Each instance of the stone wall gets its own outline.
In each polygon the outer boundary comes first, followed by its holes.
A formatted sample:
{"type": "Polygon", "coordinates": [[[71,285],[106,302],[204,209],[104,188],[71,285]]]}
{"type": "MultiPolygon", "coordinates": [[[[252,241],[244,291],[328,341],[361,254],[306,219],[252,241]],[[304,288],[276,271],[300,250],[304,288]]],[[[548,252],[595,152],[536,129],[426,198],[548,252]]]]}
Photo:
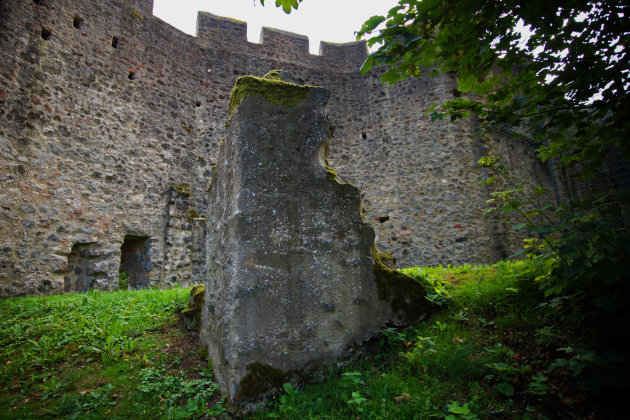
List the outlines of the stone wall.
{"type": "Polygon", "coordinates": [[[503,255],[492,246],[496,233],[479,214],[487,192],[476,185],[482,170],[474,164],[483,153],[482,141],[471,139],[472,122],[431,124],[423,112],[433,101],[451,98],[456,84],[451,76],[410,80],[391,87],[379,84],[378,74],[361,75],[358,70],[367,53],[364,43],[321,44],[320,55],[308,54],[308,38],[264,27],[260,44],[247,42],[245,23],[200,12],[197,38],[187,35],[151,15],[151,0],[113,0],[105,2],[70,0],[5,0],[0,3],[0,213],[0,296],[63,292],[78,249],[88,247],[99,267],[89,286],[101,289],[117,289],[125,238],[141,238],[147,248],[146,285],[163,287],[201,282],[204,276],[205,228],[206,190],[225,128],[228,95],[237,77],[246,74],[261,76],[273,69],[289,70],[311,84],[325,87],[332,93],[327,110],[335,130],[329,158],[342,179],[361,188],[367,215],[376,230],[379,248],[394,253],[401,265],[493,262],[503,255]]]}

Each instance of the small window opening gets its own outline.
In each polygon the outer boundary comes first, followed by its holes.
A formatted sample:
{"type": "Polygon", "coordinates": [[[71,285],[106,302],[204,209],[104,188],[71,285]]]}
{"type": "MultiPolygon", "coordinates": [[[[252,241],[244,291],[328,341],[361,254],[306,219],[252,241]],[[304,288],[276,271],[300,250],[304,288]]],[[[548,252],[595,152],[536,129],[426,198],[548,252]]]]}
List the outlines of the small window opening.
{"type": "Polygon", "coordinates": [[[361,138],[365,140],[367,138],[367,134],[366,132],[362,132],[361,137],[363,137],[361,138]]]}
{"type": "Polygon", "coordinates": [[[389,216],[382,216],[378,218],[380,223],[383,223],[389,220],[390,219],[389,216]]]}
{"type": "Polygon", "coordinates": [[[52,34],[50,30],[44,27],[42,27],[41,32],[41,38],[45,40],[49,40],[51,38],[52,34]]]}
{"type": "Polygon", "coordinates": [[[82,27],[84,19],[77,15],[75,15],[73,21],[73,26],[78,29],[79,29],[82,27]]]}
{"type": "Polygon", "coordinates": [[[148,274],[151,270],[150,247],[148,237],[131,236],[127,235],[121,247],[121,260],[119,272],[124,274],[127,278],[127,288],[132,289],[147,288],[149,284],[149,278],[148,274]]]}
{"type": "Polygon", "coordinates": [[[195,105],[196,107],[200,107],[201,105],[201,101],[197,100],[196,102],[195,100],[195,105]]]}
{"type": "Polygon", "coordinates": [[[43,5],[44,1],[45,0],[33,0],[34,3],[38,5],[43,5]]]}
{"type": "Polygon", "coordinates": [[[134,80],[136,76],[135,72],[131,71],[130,71],[128,75],[128,77],[130,80],[134,80]]]}
{"type": "Polygon", "coordinates": [[[117,48],[118,47],[119,39],[118,37],[114,36],[112,38],[111,45],[113,48],[117,48]]]}

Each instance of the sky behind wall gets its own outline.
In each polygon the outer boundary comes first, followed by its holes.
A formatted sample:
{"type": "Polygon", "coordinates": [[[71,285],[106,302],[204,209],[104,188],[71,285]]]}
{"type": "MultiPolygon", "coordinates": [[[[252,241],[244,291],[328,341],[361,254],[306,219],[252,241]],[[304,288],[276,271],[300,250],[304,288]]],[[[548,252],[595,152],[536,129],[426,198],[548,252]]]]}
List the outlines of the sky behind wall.
{"type": "Polygon", "coordinates": [[[266,0],[266,7],[261,6],[259,0],[154,0],[153,14],[186,33],[195,35],[197,11],[205,11],[217,15],[245,21],[248,25],[248,41],[259,43],[261,28],[265,26],[309,36],[311,54],[318,54],[320,41],[340,43],[356,41],[354,32],[359,30],[364,21],[374,15],[386,15],[388,10],[396,4],[398,0],[304,0],[297,11],[293,11],[289,16],[279,8],[275,8],[275,0],[266,0]]]}

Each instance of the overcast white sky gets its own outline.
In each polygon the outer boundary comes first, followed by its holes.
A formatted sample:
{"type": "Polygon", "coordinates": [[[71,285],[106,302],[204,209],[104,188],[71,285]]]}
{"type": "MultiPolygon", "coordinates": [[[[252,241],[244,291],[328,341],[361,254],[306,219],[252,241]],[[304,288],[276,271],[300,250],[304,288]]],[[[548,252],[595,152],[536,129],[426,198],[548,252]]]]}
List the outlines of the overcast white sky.
{"type": "Polygon", "coordinates": [[[275,0],[266,0],[266,7],[261,6],[259,0],[154,0],[154,15],[189,34],[195,35],[197,11],[205,11],[218,15],[246,21],[248,25],[248,41],[259,42],[261,27],[265,26],[309,36],[311,54],[319,54],[319,41],[338,42],[351,42],[355,40],[354,32],[360,29],[363,22],[373,15],[386,15],[388,10],[396,4],[398,0],[304,0],[297,11],[293,11],[289,16],[280,9],[275,7],[275,0]]]}

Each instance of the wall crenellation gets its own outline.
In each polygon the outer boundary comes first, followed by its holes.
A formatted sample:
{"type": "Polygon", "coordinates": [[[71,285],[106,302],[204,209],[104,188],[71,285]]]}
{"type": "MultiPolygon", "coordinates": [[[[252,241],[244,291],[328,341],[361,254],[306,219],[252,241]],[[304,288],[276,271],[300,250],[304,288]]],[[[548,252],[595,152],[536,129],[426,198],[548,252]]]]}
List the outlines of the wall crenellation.
{"type": "MultiPolygon", "coordinates": [[[[259,44],[246,41],[246,23],[201,12],[198,17],[198,37],[190,36],[151,15],[151,0],[86,1],[82,0],[5,0],[0,2],[0,273],[0,296],[57,292],[80,287],[116,289],[119,269],[135,273],[131,284],[166,286],[203,282],[207,232],[208,186],[225,130],[228,97],[237,78],[247,74],[262,76],[272,69],[284,69],[332,92],[326,110],[335,128],[328,159],[342,180],[360,187],[368,220],[374,225],[378,247],[394,254],[402,265],[454,264],[496,261],[510,246],[511,240],[480,216],[488,192],[476,184],[483,172],[476,164],[485,149],[516,156],[526,153],[527,145],[505,148],[493,140],[471,140],[475,121],[431,123],[423,113],[435,100],[452,98],[455,81],[450,75],[408,80],[390,87],[379,82],[379,71],[361,76],[359,69],[367,54],[363,41],[345,44],[321,43],[319,56],[309,54],[307,37],[264,27],[259,44]]],[[[544,176],[544,171],[534,166],[522,169],[522,177],[544,176]]]]}
{"type": "Polygon", "coordinates": [[[358,65],[360,66],[367,57],[367,48],[365,42],[361,41],[346,43],[338,43],[320,42],[320,55],[312,55],[309,51],[309,40],[306,36],[267,27],[261,28],[260,43],[252,43],[247,41],[247,23],[234,19],[217,16],[207,12],[199,12],[197,19],[197,32],[196,37],[201,44],[210,48],[222,48],[232,50],[245,50],[250,54],[258,54],[262,57],[270,57],[305,66],[324,69],[329,67],[338,71],[356,71],[358,65]]]}

